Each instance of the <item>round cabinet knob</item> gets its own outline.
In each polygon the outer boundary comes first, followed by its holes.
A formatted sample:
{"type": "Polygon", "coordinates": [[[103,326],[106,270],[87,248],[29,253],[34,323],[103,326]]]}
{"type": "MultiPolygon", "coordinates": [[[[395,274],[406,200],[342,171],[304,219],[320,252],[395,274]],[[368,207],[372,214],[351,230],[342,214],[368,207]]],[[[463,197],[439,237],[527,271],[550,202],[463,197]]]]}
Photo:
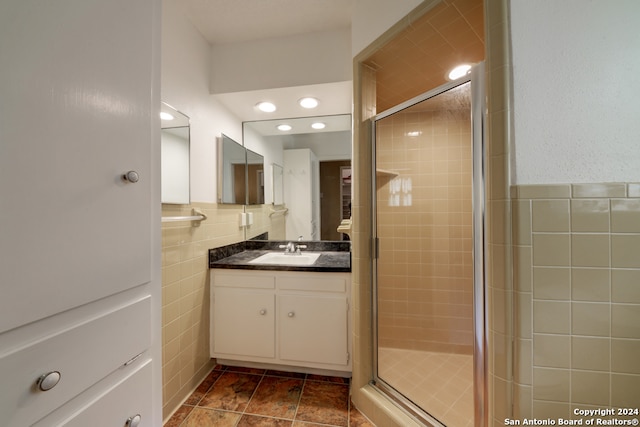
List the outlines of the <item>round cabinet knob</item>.
{"type": "Polygon", "coordinates": [[[267,313],[266,309],[261,309],[259,313],[261,315],[266,315],[266,311],[267,313]]]}
{"type": "Polygon", "coordinates": [[[46,391],[50,390],[57,385],[61,378],[60,372],[56,371],[51,371],[40,376],[37,382],[37,386],[40,391],[46,391]]]}
{"type": "Polygon", "coordinates": [[[133,183],[135,183],[139,181],[139,174],[135,171],[127,171],[123,176],[123,180],[133,183]]]}
{"type": "Polygon", "coordinates": [[[141,421],[141,415],[139,414],[137,414],[133,416],[128,418],[125,425],[127,427],[138,427],[141,421]]]}
{"type": "Polygon", "coordinates": [[[295,316],[295,313],[292,311],[288,313],[288,317],[292,318],[293,317],[295,316]]]}

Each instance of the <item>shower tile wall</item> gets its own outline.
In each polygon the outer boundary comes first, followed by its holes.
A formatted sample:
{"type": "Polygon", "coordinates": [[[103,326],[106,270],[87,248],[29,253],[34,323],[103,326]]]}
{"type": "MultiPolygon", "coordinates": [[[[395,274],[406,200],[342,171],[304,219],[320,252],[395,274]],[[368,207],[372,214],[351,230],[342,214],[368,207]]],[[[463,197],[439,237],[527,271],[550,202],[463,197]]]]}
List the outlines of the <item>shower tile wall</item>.
{"type": "Polygon", "coordinates": [[[387,347],[471,354],[473,341],[472,308],[473,268],[472,264],[471,145],[469,111],[452,111],[402,112],[378,121],[376,168],[384,170],[377,173],[378,221],[378,235],[380,239],[380,257],[378,263],[378,301],[379,347],[387,347]]]}
{"type": "Polygon", "coordinates": [[[571,418],[575,408],[638,407],[640,392],[640,247],[640,184],[592,184],[517,186],[512,191],[516,307],[515,350],[515,417],[571,418]]]}

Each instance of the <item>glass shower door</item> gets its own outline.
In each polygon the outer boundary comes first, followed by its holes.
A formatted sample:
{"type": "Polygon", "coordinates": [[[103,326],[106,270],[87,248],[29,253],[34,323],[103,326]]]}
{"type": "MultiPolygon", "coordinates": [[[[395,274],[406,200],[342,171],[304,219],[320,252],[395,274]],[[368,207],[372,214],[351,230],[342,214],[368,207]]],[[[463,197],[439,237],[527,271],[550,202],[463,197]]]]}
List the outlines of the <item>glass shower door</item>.
{"type": "Polygon", "coordinates": [[[476,406],[474,379],[475,325],[483,316],[474,308],[474,235],[474,171],[471,81],[450,83],[442,88],[377,116],[374,124],[375,194],[375,228],[377,253],[374,265],[374,312],[376,385],[431,425],[474,426],[476,406]]]}

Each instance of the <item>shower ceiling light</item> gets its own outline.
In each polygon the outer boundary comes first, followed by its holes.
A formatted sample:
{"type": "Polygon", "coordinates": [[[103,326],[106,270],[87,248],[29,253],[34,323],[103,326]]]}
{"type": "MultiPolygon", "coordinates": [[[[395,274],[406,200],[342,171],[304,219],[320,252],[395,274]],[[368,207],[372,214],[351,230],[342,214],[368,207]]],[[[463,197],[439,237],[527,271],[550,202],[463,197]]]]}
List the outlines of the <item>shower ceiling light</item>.
{"type": "Polygon", "coordinates": [[[265,101],[261,102],[259,102],[256,106],[260,111],[267,112],[272,112],[276,111],[276,107],[273,103],[265,101]]]}
{"type": "Polygon", "coordinates": [[[284,132],[289,131],[292,129],[292,126],[291,126],[287,124],[281,124],[277,126],[277,129],[284,132]]]}
{"type": "Polygon", "coordinates": [[[318,100],[314,98],[310,97],[306,97],[304,98],[303,98],[298,101],[300,106],[307,109],[311,109],[317,107],[318,105],[318,100]]]}
{"type": "Polygon", "coordinates": [[[410,131],[406,133],[406,136],[411,137],[416,137],[422,134],[422,132],[420,131],[410,131]]]}
{"type": "Polygon", "coordinates": [[[326,124],[321,122],[315,122],[317,123],[312,123],[311,126],[312,128],[317,130],[324,129],[326,126],[326,124]]]}
{"type": "Polygon", "coordinates": [[[470,71],[472,67],[470,64],[461,64],[452,69],[447,76],[449,80],[456,80],[468,74],[470,71]]]}
{"type": "Polygon", "coordinates": [[[166,112],[160,112],[160,116],[161,120],[169,121],[174,119],[174,116],[166,112]]]}

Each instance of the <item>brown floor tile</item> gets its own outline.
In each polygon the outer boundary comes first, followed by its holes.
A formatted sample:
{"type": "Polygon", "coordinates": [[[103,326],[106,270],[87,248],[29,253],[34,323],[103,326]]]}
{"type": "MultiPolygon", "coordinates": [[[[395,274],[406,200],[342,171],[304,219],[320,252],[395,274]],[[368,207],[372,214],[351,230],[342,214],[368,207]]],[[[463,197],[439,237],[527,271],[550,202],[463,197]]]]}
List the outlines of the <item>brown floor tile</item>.
{"type": "Polygon", "coordinates": [[[241,416],[240,414],[230,412],[220,411],[204,408],[196,407],[191,412],[187,418],[181,426],[182,427],[234,427],[241,416]]]}
{"type": "Polygon", "coordinates": [[[272,370],[267,370],[266,374],[264,375],[271,376],[285,377],[292,378],[305,379],[307,375],[307,374],[303,373],[293,372],[284,371],[272,370]]]}
{"type": "Polygon", "coordinates": [[[347,427],[348,423],[348,412],[349,386],[324,382],[306,381],[296,416],[296,421],[306,421],[337,426],[342,426],[347,427]]]}
{"type": "Polygon", "coordinates": [[[265,417],[256,416],[252,415],[243,415],[238,424],[237,427],[292,427],[292,421],[288,420],[265,417]]]}
{"type": "Polygon", "coordinates": [[[349,427],[375,427],[375,425],[368,420],[360,411],[351,404],[351,407],[349,415],[349,427]]]}
{"type": "Polygon", "coordinates": [[[262,377],[258,375],[245,374],[241,373],[225,371],[214,384],[206,395],[200,401],[199,406],[220,409],[243,412],[262,377]]]}
{"type": "Polygon", "coordinates": [[[293,419],[296,413],[296,409],[299,402],[304,382],[302,379],[275,377],[271,377],[265,376],[260,383],[249,404],[245,411],[248,413],[280,418],[293,419]]]}
{"type": "Polygon", "coordinates": [[[340,384],[349,384],[350,380],[349,378],[345,378],[336,376],[327,376],[321,375],[309,374],[306,379],[313,381],[317,381],[330,382],[340,384]]]}
{"type": "Polygon", "coordinates": [[[222,375],[222,371],[216,370],[212,370],[210,373],[184,403],[188,405],[197,405],[200,401],[206,394],[217,379],[222,375]]]}
{"type": "Polygon", "coordinates": [[[329,427],[325,424],[319,424],[315,423],[298,421],[294,421],[292,427],[329,427]]]}
{"type": "Polygon", "coordinates": [[[177,409],[171,417],[164,425],[164,427],[179,427],[193,409],[193,407],[191,406],[182,405],[177,409]]]}

